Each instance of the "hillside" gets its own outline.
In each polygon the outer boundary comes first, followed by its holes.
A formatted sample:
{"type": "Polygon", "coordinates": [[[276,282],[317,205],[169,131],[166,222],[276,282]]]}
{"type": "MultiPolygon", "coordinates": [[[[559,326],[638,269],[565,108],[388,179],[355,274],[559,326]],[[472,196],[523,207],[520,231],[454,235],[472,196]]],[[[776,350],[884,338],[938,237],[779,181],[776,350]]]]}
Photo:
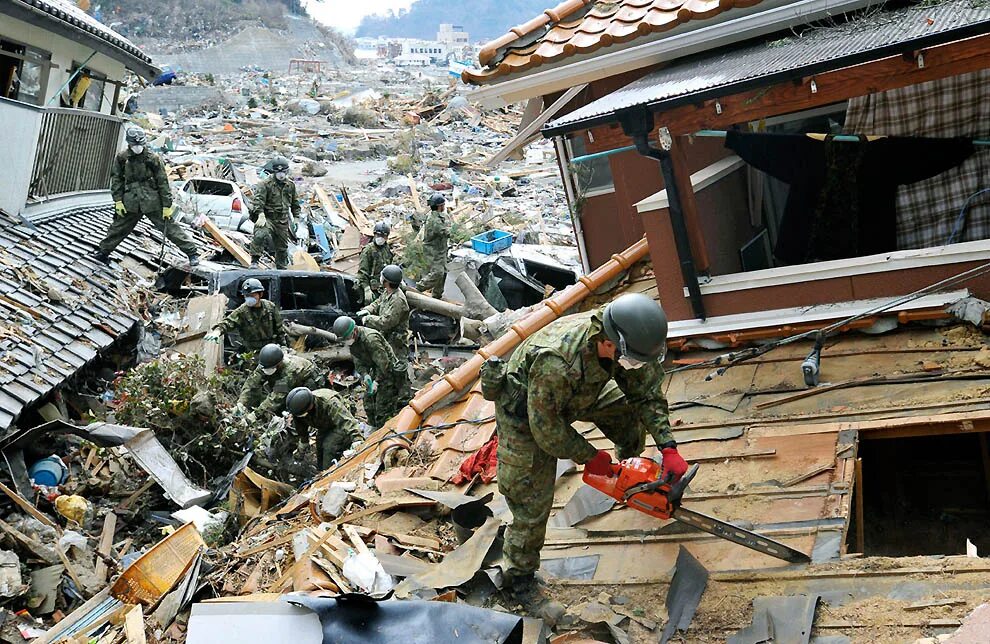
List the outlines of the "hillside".
{"type": "Polygon", "coordinates": [[[286,28],[285,13],[303,15],[300,0],[243,0],[237,3],[226,0],[123,0],[103,9],[101,17],[102,21],[126,36],[139,40],[146,39],[170,39],[184,41],[204,38],[212,40],[229,34],[237,24],[245,21],[277,29],[286,28]]]}
{"type": "Polygon", "coordinates": [[[548,8],[557,5],[553,0],[444,0],[417,0],[409,10],[386,16],[369,16],[361,23],[357,36],[396,36],[429,39],[435,38],[440,23],[451,23],[463,26],[469,33],[472,41],[485,41],[498,37],[512,27],[529,20],[548,8]]]}

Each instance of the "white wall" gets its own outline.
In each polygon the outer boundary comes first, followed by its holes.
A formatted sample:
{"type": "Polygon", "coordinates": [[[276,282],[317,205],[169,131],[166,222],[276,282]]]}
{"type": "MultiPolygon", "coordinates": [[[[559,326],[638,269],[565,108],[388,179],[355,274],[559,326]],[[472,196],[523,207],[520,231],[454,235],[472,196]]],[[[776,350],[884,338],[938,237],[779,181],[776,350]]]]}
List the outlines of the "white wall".
{"type": "Polygon", "coordinates": [[[3,143],[0,147],[0,168],[4,168],[0,175],[0,210],[15,215],[21,211],[27,199],[38,135],[40,130],[42,114],[41,110],[10,100],[0,99],[0,131],[3,143]]]}
{"type": "MultiPolygon", "coordinates": [[[[94,51],[81,44],[25,22],[5,16],[0,23],[0,36],[45,50],[52,54],[51,62],[59,67],[50,71],[45,100],[46,105],[68,79],[74,62],[82,64],[94,51]]],[[[106,75],[110,79],[120,81],[124,79],[127,72],[124,65],[101,54],[97,54],[85,65],[89,68],[106,75]]],[[[104,100],[100,112],[110,113],[114,90],[113,85],[107,84],[104,89],[104,100]]],[[[50,104],[58,106],[57,99],[50,104]]]]}

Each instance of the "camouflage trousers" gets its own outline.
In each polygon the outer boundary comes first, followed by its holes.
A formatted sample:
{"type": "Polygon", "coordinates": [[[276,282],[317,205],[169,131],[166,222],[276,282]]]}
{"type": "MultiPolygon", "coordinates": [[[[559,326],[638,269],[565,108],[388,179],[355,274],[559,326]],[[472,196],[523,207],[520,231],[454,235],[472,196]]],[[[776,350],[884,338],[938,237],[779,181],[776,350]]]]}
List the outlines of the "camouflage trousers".
{"type": "Polygon", "coordinates": [[[442,298],[445,283],[447,275],[446,264],[442,260],[432,264],[429,272],[417,282],[417,288],[423,293],[431,293],[433,297],[438,299],[442,298]]]}
{"type": "Polygon", "coordinates": [[[139,212],[129,212],[115,217],[99,247],[100,251],[110,253],[133,231],[143,216],[147,217],[158,230],[164,234],[166,238],[174,244],[188,257],[198,256],[198,248],[188,233],[174,221],[165,219],[160,212],[144,215],[139,212]]]}
{"type": "MultiPolygon", "coordinates": [[[[537,446],[530,429],[528,417],[520,414],[520,409],[507,410],[500,400],[496,405],[496,421],[499,440],[497,479],[499,491],[505,498],[513,517],[512,524],[506,529],[503,550],[506,575],[522,575],[534,572],[540,567],[540,553],[544,544],[547,524],[553,504],[557,458],[537,446]]],[[[615,445],[619,459],[638,456],[645,448],[645,436],[631,419],[638,417],[637,408],[628,404],[616,386],[612,390],[607,386],[599,397],[597,407],[576,419],[595,423],[615,445]]]]}
{"type": "Polygon", "coordinates": [[[267,253],[273,255],[278,269],[286,269],[289,265],[288,248],[290,235],[288,222],[284,223],[278,223],[268,220],[265,226],[255,227],[252,242],[250,246],[250,252],[252,256],[259,257],[267,253]]]}
{"type": "Polygon", "coordinates": [[[343,452],[349,448],[353,443],[355,439],[344,428],[328,429],[321,428],[316,432],[317,466],[321,471],[329,466],[334,460],[339,459],[343,452]]]}
{"type": "Polygon", "coordinates": [[[405,361],[400,361],[401,370],[397,368],[386,382],[377,382],[377,388],[373,394],[365,394],[364,405],[369,424],[377,428],[381,427],[407,404],[411,397],[407,368],[405,361]]]}

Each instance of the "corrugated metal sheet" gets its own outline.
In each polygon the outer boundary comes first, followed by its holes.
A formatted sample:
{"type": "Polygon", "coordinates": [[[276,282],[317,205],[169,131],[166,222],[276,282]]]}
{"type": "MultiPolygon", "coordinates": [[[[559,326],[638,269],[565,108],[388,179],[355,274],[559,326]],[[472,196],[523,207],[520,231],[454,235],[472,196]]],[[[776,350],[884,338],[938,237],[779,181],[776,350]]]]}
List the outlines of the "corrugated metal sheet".
{"type": "MultiPolygon", "coordinates": [[[[11,302],[16,302],[30,311],[0,300],[0,329],[8,331],[7,338],[0,343],[0,431],[7,430],[24,409],[33,405],[94,359],[137,321],[137,317],[121,306],[117,288],[119,282],[126,289],[133,286],[134,276],[120,273],[90,258],[113,218],[113,207],[108,206],[65,211],[33,222],[16,221],[0,214],[0,293],[11,302]],[[41,282],[59,290],[65,302],[55,302],[22,284],[13,267],[30,267],[41,282]]],[[[118,251],[152,268],[156,267],[160,238],[146,219],[140,223],[133,234],[118,247],[118,251]]],[[[171,244],[166,251],[166,261],[177,264],[186,260],[171,244]]]]}
{"type": "Polygon", "coordinates": [[[547,137],[615,120],[616,112],[638,106],[647,106],[656,111],[777,83],[793,76],[824,72],[929,46],[990,32],[990,5],[973,3],[969,0],[953,0],[937,4],[926,3],[890,11],[873,11],[858,19],[836,26],[817,26],[809,28],[799,36],[704,54],[650,74],[543,127],[547,137]]]}

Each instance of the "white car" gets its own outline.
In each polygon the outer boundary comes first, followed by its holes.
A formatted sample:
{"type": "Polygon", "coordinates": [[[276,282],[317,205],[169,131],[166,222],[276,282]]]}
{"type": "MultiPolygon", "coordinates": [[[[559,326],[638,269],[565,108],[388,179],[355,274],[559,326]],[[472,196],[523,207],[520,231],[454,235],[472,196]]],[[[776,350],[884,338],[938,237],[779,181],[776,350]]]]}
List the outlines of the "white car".
{"type": "Polygon", "coordinates": [[[238,185],[234,182],[216,178],[196,177],[178,183],[178,195],[176,199],[176,209],[181,220],[196,225],[200,217],[208,217],[221,229],[241,232],[248,235],[252,234],[254,225],[249,216],[247,203],[238,185]]]}

